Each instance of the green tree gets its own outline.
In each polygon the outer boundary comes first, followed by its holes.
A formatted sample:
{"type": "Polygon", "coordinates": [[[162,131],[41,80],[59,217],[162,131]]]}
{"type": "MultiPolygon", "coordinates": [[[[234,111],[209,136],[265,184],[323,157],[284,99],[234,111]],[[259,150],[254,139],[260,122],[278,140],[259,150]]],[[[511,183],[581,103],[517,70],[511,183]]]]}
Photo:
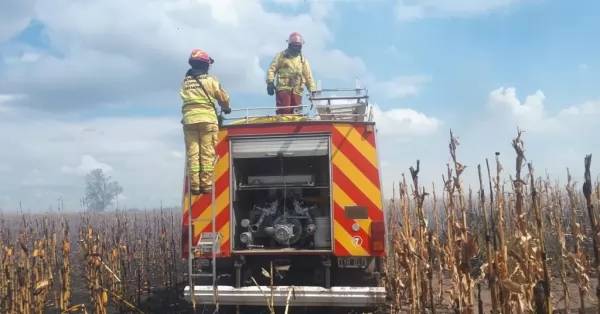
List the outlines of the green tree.
{"type": "Polygon", "coordinates": [[[112,204],[112,203],[123,190],[117,181],[111,181],[111,177],[104,174],[102,169],[94,169],[87,174],[85,179],[86,183],[86,188],[84,201],[88,211],[103,211],[112,204]]]}

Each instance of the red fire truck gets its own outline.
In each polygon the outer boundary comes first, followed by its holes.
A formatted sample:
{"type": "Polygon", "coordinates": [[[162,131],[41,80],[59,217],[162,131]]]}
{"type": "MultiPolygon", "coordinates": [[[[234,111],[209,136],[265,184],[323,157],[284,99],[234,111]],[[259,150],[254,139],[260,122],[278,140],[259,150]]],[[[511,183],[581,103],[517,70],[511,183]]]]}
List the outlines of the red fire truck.
{"type": "Polygon", "coordinates": [[[234,109],[235,118],[227,118],[218,135],[213,194],[196,196],[189,193],[187,176],[183,195],[182,258],[187,259],[189,284],[184,291],[184,297],[195,305],[244,306],[265,306],[272,298],[273,306],[351,308],[357,309],[378,308],[385,304],[386,292],[380,283],[387,243],[375,126],[367,90],[357,84],[356,88],[340,89],[319,89],[308,106],[297,106],[293,114],[273,116],[275,108],[234,109]],[[253,111],[271,110],[267,115],[251,115],[253,111]]]}

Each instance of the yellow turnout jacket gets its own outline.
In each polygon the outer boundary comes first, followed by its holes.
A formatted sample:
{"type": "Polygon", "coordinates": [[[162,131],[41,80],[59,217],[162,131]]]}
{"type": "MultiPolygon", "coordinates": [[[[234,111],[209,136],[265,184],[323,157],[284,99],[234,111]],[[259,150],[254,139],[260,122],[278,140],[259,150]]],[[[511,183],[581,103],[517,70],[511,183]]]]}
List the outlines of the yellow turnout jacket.
{"type": "Polygon", "coordinates": [[[277,82],[275,85],[277,91],[288,90],[298,95],[302,95],[304,90],[304,86],[312,92],[316,89],[309,63],[307,59],[301,54],[294,56],[289,55],[287,49],[277,54],[268,68],[266,82],[269,83],[274,83],[276,73],[277,75],[277,82]]]}
{"type": "Polygon", "coordinates": [[[182,124],[191,124],[203,122],[214,123],[218,123],[216,112],[214,107],[215,99],[221,108],[228,109],[230,106],[229,102],[230,100],[229,96],[223,88],[217,78],[204,74],[197,76],[198,80],[202,83],[206,92],[201,88],[189,70],[184,79],[180,89],[180,95],[183,101],[182,112],[183,115],[182,124]]]}

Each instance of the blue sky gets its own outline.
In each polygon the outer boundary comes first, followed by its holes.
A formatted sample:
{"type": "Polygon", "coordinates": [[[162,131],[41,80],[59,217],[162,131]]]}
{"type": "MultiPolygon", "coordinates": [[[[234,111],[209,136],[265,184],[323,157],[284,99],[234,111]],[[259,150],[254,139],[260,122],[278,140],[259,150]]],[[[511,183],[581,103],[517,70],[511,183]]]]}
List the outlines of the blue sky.
{"type": "MultiPolygon", "coordinates": [[[[592,146],[600,115],[600,96],[598,90],[600,44],[595,39],[600,22],[596,17],[600,3],[580,0],[576,5],[556,0],[521,0],[457,1],[451,6],[436,0],[411,0],[421,11],[418,19],[400,19],[397,12],[404,1],[319,1],[275,0],[172,2],[162,1],[126,3],[114,0],[88,4],[62,0],[51,5],[40,0],[25,0],[16,4],[0,4],[0,17],[7,21],[0,29],[0,120],[0,130],[16,136],[3,145],[15,151],[15,156],[0,156],[0,171],[22,179],[20,184],[0,179],[0,208],[10,208],[25,198],[33,207],[50,202],[58,196],[76,201],[82,193],[82,174],[91,167],[102,166],[124,185],[124,201],[130,206],[155,206],[161,199],[176,206],[179,198],[183,146],[179,126],[179,100],[177,92],[190,48],[200,47],[210,52],[216,60],[213,70],[231,95],[233,107],[272,105],[274,100],[265,92],[264,73],[274,54],[285,47],[286,35],[294,30],[305,34],[305,52],[316,76],[327,87],[353,86],[355,75],[367,84],[378,111],[380,146],[386,189],[419,157],[426,168],[422,179],[438,181],[447,161],[447,133],[450,127],[462,138],[466,162],[472,169],[499,150],[512,160],[510,142],[518,125],[526,130],[527,151],[535,157],[536,164],[562,178],[565,167],[581,167],[584,154],[598,149],[592,146]],[[162,180],[138,172],[151,167],[162,180]],[[497,90],[502,87],[516,89],[516,96],[497,90]],[[128,18],[136,4],[140,8],[135,18],[128,18]]],[[[474,169],[465,180],[475,184],[474,169]]]]}

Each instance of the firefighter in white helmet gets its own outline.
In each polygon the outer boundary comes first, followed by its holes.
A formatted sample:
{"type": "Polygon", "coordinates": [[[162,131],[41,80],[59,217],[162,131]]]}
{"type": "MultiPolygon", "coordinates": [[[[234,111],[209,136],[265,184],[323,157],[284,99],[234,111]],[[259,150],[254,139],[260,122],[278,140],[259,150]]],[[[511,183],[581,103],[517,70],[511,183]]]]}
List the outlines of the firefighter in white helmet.
{"type": "Polygon", "coordinates": [[[186,74],[180,90],[180,95],[183,101],[182,113],[183,117],[182,121],[188,162],[187,166],[191,194],[195,195],[212,193],[212,180],[213,168],[216,152],[217,136],[219,128],[219,120],[214,102],[217,101],[225,114],[230,113],[229,96],[221,86],[219,80],[213,76],[208,76],[208,71],[214,60],[205,52],[199,49],[194,49],[190,55],[188,62],[191,67],[186,74]]]}
{"type": "Polygon", "coordinates": [[[294,111],[294,106],[300,106],[304,89],[304,85],[311,92],[315,91],[315,85],[308,60],[303,56],[301,52],[304,41],[300,33],[296,32],[289,35],[287,49],[277,54],[268,68],[266,81],[268,94],[273,96],[276,92],[276,98],[277,114],[292,114],[294,111]],[[277,75],[277,82],[275,82],[275,75],[277,75]]]}

